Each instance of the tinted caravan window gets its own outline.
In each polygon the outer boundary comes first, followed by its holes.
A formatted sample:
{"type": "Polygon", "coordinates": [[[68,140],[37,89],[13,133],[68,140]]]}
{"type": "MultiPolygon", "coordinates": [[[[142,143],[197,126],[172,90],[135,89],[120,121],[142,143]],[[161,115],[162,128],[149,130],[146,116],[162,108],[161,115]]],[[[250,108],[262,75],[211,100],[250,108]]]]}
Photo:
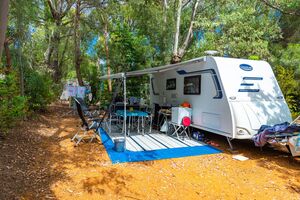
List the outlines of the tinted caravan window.
{"type": "Polygon", "coordinates": [[[194,76],[184,77],[184,94],[189,95],[194,95],[199,94],[201,93],[200,89],[201,91],[201,75],[196,75],[198,76],[194,76]]]}
{"type": "Polygon", "coordinates": [[[154,95],[159,95],[159,94],[156,90],[154,84],[154,78],[151,78],[151,83],[152,91],[154,95]]]}
{"type": "Polygon", "coordinates": [[[166,90],[176,90],[176,78],[172,78],[174,79],[167,79],[166,82],[166,90]]]}

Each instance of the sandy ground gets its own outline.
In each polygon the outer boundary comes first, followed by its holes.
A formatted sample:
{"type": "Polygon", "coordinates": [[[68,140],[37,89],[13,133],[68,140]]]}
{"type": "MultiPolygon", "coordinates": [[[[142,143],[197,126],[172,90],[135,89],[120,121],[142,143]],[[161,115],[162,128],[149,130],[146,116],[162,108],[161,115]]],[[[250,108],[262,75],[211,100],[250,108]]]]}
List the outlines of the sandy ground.
{"type": "Polygon", "coordinates": [[[69,109],[60,105],[49,107],[49,112],[42,114],[19,125],[4,140],[0,140],[0,199],[143,199],[300,199],[300,160],[292,158],[286,153],[267,148],[261,151],[250,142],[238,141],[232,142],[241,154],[250,158],[243,162],[232,159],[232,154],[226,150],[228,147],[225,138],[217,136],[209,136],[219,144],[224,153],[218,154],[145,162],[118,164],[112,165],[101,141],[96,141],[92,143],[84,143],[75,148],[70,140],[77,128],[79,122],[76,116],[62,116],[69,109]]]}

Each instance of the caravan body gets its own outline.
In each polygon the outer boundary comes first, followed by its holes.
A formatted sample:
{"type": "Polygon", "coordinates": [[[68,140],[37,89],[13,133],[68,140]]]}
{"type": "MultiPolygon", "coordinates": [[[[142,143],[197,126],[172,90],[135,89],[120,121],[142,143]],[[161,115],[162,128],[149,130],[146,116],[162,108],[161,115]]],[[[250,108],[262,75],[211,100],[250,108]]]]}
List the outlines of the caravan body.
{"type": "Polygon", "coordinates": [[[177,66],[172,70],[161,71],[157,73],[152,73],[151,78],[151,104],[156,103],[161,105],[168,103],[174,106],[179,105],[185,101],[189,102],[192,107],[192,126],[201,129],[232,138],[241,139],[250,139],[257,131],[261,125],[272,125],[286,121],[291,122],[291,115],[282,93],[271,68],[267,62],[242,59],[215,57],[205,57],[197,62],[185,62],[181,65],[177,66]]]}

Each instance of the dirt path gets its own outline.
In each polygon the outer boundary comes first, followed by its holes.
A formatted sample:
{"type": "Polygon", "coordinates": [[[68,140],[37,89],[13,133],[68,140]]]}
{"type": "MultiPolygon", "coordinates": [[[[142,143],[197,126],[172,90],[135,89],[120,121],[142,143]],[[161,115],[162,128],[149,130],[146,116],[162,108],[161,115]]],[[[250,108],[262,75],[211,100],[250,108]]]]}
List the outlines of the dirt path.
{"type": "Polygon", "coordinates": [[[226,150],[227,146],[224,137],[213,136],[213,139],[219,143],[224,153],[220,154],[190,157],[149,162],[131,163],[112,165],[101,142],[86,143],[74,148],[70,139],[79,123],[76,117],[62,117],[63,113],[67,111],[66,107],[57,105],[49,107],[49,112],[23,123],[18,127],[4,140],[0,141],[0,199],[300,199],[300,161],[292,158],[287,154],[267,148],[262,152],[251,143],[247,142],[233,142],[240,152],[251,159],[244,162],[233,160],[231,154],[226,150]]]}

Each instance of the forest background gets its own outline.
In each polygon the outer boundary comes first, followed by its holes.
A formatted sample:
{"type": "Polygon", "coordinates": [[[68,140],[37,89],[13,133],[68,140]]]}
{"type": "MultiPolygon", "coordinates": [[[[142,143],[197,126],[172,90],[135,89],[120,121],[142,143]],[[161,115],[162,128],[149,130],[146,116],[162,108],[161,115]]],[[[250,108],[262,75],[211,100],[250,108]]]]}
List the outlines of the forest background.
{"type": "MultiPolygon", "coordinates": [[[[192,58],[204,56],[206,50],[217,50],[220,56],[243,58],[268,61],[272,66],[276,76],[293,116],[299,115],[300,111],[300,42],[300,1],[294,0],[146,0],[2,0],[0,4],[1,27],[0,42],[0,136],[4,136],[15,123],[38,111],[45,111],[48,104],[58,99],[66,80],[76,79],[81,86],[87,81],[92,87],[93,103],[101,101],[103,106],[108,103],[110,94],[115,84],[110,82],[101,85],[99,79],[101,75],[147,68],[184,61],[192,58]],[[5,17],[8,12],[7,28],[5,17]]],[[[148,79],[143,78],[136,80],[131,80],[128,84],[133,96],[145,95],[147,91],[145,84],[148,79]]]]}

